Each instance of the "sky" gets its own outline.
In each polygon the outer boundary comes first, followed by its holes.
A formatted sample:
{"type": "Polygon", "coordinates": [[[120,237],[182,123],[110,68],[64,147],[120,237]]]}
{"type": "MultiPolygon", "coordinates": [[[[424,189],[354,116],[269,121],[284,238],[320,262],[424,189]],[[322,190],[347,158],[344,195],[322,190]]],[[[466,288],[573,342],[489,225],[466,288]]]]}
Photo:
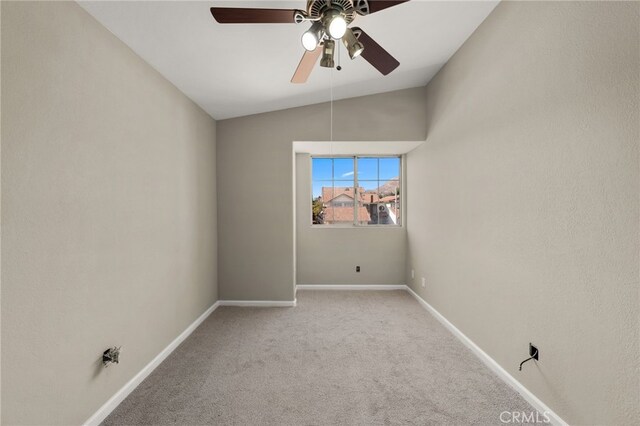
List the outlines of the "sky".
{"type": "MultiPolygon", "coordinates": [[[[354,184],[354,158],[312,158],[312,174],[313,198],[320,196],[322,187],[329,187],[333,186],[344,187],[352,187],[354,184]]],[[[394,157],[383,157],[379,158],[367,157],[361,157],[357,159],[358,179],[358,186],[363,187],[368,190],[377,188],[392,179],[397,179],[400,175],[400,158],[394,157]]]]}

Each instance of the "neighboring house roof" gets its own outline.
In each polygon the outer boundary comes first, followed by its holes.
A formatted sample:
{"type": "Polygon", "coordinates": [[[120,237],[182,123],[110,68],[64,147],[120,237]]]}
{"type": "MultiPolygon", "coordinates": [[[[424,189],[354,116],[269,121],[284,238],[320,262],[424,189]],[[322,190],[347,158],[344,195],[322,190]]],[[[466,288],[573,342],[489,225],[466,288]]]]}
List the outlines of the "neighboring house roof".
{"type": "MultiPolygon", "coordinates": [[[[324,222],[352,222],[354,217],[353,207],[329,207],[324,210],[324,222]]],[[[358,222],[367,222],[371,220],[368,210],[364,207],[358,207],[358,222]]]]}
{"type": "MultiPolygon", "coordinates": [[[[322,201],[327,204],[331,201],[341,196],[346,196],[353,200],[354,196],[354,188],[350,187],[322,187],[322,201]]],[[[378,202],[380,198],[376,191],[367,191],[361,187],[357,189],[358,195],[358,199],[360,202],[365,204],[378,202]]]]}
{"type": "Polygon", "coordinates": [[[322,187],[322,199],[326,204],[335,198],[339,197],[344,194],[352,199],[354,198],[354,191],[352,187],[322,187]]]}
{"type": "Polygon", "coordinates": [[[349,196],[351,195],[343,194],[338,195],[340,196],[335,197],[327,202],[327,204],[333,204],[337,202],[348,202],[352,204],[353,202],[353,197],[349,196]]]}
{"type": "Polygon", "coordinates": [[[397,196],[385,196],[387,197],[382,197],[380,200],[380,202],[387,203],[394,202],[398,199],[399,201],[399,197],[397,196]]]}
{"type": "Polygon", "coordinates": [[[380,198],[377,192],[371,191],[365,191],[365,192],[361,194],[362,199],[364,203],[375,203],[379,202],[380,198]]]}

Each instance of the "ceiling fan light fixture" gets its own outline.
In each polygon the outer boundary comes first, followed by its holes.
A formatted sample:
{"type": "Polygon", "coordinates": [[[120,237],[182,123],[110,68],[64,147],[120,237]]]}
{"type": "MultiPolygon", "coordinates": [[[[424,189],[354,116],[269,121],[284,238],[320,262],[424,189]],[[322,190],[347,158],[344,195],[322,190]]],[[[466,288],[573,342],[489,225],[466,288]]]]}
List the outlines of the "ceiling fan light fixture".
{"type": "Polygon", "coordinates": [[[316,49],[318,45],[322,38],[323,26],[319,21],[315,21],[311,26],[302,36],[302,43],[304,48],[308,51],[312,51],[316,49]]]}
{"type": "Polygon", "coordinates": [[[356,16],[369,15],[409,1],[410,0],[306,0],[306,9],[257,8],[237,7],[211,7],[210,11],[215,21],[221,24],[301,24],[307,21],[311,27],[301,35],[301,42],[305,50],[291,81],[293,83],[302,83],[306,82],[313,68],[321,57],[321,67],[335,67],[334,59],[337,40],[342,40],[351,59],[360,56],[383,75],[387,75],[400,66],[400,62],[360,28],[356,27],[349,29],[356,16]]]}
{"type": "Polygon", "coordinates": [[[334,59],[335,42],[330,39],[324,41],[323,46],[323,52],[320,64],[321,67],[329,68],[333,68],[335,66],[334,59]]]}
{"type": "Polygon", "coordinates": [[[357,38],[351,29],[347,29],[342,39],[344,45],[348,52],[349,56],[352,60],[359,56],[364,50],[363,44],[359,42],[357,38]]]}
{"type": "Polygon", "coordinates": [[[335,9],[330,11],[325,14],[325,26],[330,36],[335,39],[339,39],[343,37],[347,29],[347,22],[342,13],[335,9]]]}

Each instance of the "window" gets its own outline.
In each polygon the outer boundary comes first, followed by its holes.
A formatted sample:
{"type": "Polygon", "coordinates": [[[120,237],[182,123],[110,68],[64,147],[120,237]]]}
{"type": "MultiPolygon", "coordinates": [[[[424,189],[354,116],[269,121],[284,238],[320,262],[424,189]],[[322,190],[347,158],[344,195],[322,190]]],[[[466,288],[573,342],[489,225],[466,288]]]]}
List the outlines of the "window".
{"type": "Polygon", "coordinates": [[[312,157],[312,225],[345,225],[368,226],[374,225],[395,226],[401,225],[401,156],[360,157],[351,156],[347,157],[312,157]]]}

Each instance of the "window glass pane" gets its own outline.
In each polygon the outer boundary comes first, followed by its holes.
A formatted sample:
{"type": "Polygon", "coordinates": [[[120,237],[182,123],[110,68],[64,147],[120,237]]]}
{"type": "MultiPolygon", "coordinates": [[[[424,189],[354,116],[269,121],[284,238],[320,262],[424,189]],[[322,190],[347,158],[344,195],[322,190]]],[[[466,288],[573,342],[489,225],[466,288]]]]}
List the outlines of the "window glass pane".
{"type": "Polygon", "coordinates": [[[312,185],[312,199],[315,199],[322,196],[322,187],[327,185],[331,185],[331,183],[332,182],[314,181],[312,185]]]}
{"type": "Polygon", "coordinates": [[[400,179],[400,158],[396,157],[392,158],[379,158],[379,180],[389,180],[393,179],[397,180],[400,179]]]}
{"type": "Polygon", "coordinates": [[[378,180],[378,158],[366,158],[358,158],[358,180],[378,180]]]}
{"type": "MultiPolygon", "coordinates": [[[[385,180],[381,179],[379,180],[359,180],[358,184],[360,188],[360,196],[359,200],[361,205],[367,212],[369,216],[368,225],[401,225],[401,215],[400,180],[396,179],[391,179],[385,180]]],[[[399,172],[399,159],[391,159],[396,161],[396,168],[387,165],[387,173],[399,172]]],[[[381,163],[384,158],[380,158],[381,163]]],[[[389,160],[385,157],[384,160],[389,160]]]]}
{"type": "Polygon", "coordinates": [[[332,159],[328,158],[312,158],[312,180],[332,180],[332,159]]]}
{"type": "Polygon", "coordinates": [[[364,225],[362,226],[371,225],[376,225],[378,220],[377,211],[375,208],[376,204],[363,201],[359,201],[359,215],[358,219],[359,219],[358,225],[364,225]]]}
{"type": "Polygon", "coordinates": [[[399,180],[390,180],[388,181],[379,181],[378,192],[380,197],[384,197],[388,199],[389,196],[396,196],[399,192],[399,180]]]}
{"type": "Polygon", "coordinates": [[[374,219],[372,216],[368,205],[363,203],[364,202],[359,202],[358,205],[358,211],[357,224],[360,225],[369,225],[374,223],[372,222],[374,219]]]}
{"type": "Polygon", "coordinates": [[[338,225],[353,224],[354,218],[354,190],[353,186],[335,186],[331,188],[323,188],[324,198],[324,223],[329,224],[338,225]]]}
{"type": "Polygon", "coordinates": [[[360,191],[360,202],[362,207],[367,211],[368,219],[367,224],[377,224],[377,211],[373,208],[378,199],[377,188],[377,181],[359,181],[360,191]]]}
{"type": "Polygon", "coordinates": [[[397,181],[388,181],[379,187],[380,197],[378,208],[378,224],[383,225],[400,225],[400,217],[401,219],[400,210],[401,205],[400,190],[400,182],[396,180],[397,181]]]}
{"type": "Polygon", "coordinates": [[[359,181],[359,199],[361,211],[359,211],[360,219],[358,224],[365,225],[377,224],[378,216],[376,207],[379,200],[378,191],[378,181],[359,181]],[[366,215],[366,223],[360,218],[364,215],[366,215]]]}
{"type": "Polygon", "coordinates": [[[366,190],[361,186],[356,189],[355,198],[355,206],[357,206],[357,210],[355,220],[357,225],[367,225],[371,219],[368,210],[364,206],[363,202],[365,195],[366,190]]]}
{"type": "Polygon", "coordinates": [[[334,167],[333,179],[338,180],[348,180],[353,182],[354,174],[354,158],[335,158],[333,161],[333,169],[334,167]]]}
{"type": "Polygon", "coordinates": [[[402,181],[398,181],[398,187],[396,195],[397,195],[392,206],[392,210],[395,215],[396,219],[396,225],[402,225],[402,197],[400,183],[402,181]]]}
{"type": "Polygon", "coordinates": [[[318,225],[324,223],[324,208],[323,204],[322,191],[323,185],[331,185],[331,181],[326,182],[320,181],[314,181],[312,184],[312,224],[318,225]]]}
{"type": "Polygon", "coordinates": [[[378,184],[378,180],[359,180],[358,183],[359,187],[362,188],[367,191],[372,191],[377,193],[378,184]]]}

